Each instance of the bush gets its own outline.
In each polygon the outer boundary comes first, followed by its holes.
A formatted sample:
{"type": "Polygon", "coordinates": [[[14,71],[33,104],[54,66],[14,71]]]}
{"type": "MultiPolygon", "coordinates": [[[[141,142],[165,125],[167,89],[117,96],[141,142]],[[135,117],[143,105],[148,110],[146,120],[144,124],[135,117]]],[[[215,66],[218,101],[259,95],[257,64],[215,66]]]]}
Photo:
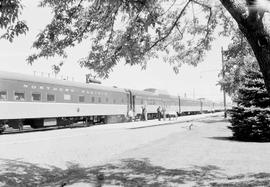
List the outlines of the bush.
{"type": "Polygon", "coordinates": [[[230,112],[231,118],[230,123],[231,121],[231,126],[228,128],[233,131],[233,135],[234,139],[245,141],[270,141],[270,98],[265,88],[261,73],[257,70],[251,69],[246,72],[244,84],[239,88],[237,97],[235,100],[237,104],[237,107],[233,107],[230,112]]]}
{"type": "Polygon", "coordinates": [[[233,132],[233,137],[238,140],[247,141],[270,141],[270,110],[268,109],[256,108],[232,107],[234,108],[230,111],[231,118],[230,123],[231,121],[231,126],[229,127],[233,132]]]}

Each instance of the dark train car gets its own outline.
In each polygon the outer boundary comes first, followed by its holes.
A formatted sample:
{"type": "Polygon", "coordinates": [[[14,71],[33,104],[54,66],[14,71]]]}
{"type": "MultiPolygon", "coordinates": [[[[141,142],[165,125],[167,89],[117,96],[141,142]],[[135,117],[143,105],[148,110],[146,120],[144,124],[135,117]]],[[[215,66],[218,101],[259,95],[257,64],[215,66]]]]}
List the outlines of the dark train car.
{"type": "Polygon", "coordinates": [[[151,119],[156,118],[157,108],[160,106],[162,106],[163,102],[162,98],[159,97],[159,95],[148,91],[130,90],[129,91],[132,96],[132,109],[134,113],[134,116],[140,116],[142,113],[142,109],[143,107],[146,108],[148,114],[148,118],[151,119]]]}
{"type": "Polygon", "coordinates": [[[133,91],[134,94],[138,95],[139,98],[143,98],[144,101],[148,101],[144,103],[141,101],[137,101],[138,106],[142,107],[145,106],[147,107],[147,111],[149,114],[151,119],[152,118],[156,118],[157,116],[157,110],[159,106],[160,108],[164,110],[165,108],[165,113],[169,115],[173,115],[176,116],[179,112],[179,97],[172,96],[170,95],[165,91],[152,88],[149,88],[139,92],[137,91],[133,91]]]}
{"type": "Polygon", "coordinates": [[[106,87],[94,84],[86,84],[64,80],[32,76],[15,73],[0,72],[0,121],[5,122],[15,120],[22,120],[29,123],[33,126],[41,127],[63,118],[88,117],[102,117],[104,121],[106,116],[118,116],[120,115],[125,116],[127,112],[127,106],[129,95],[124,89],[106,87]]]}

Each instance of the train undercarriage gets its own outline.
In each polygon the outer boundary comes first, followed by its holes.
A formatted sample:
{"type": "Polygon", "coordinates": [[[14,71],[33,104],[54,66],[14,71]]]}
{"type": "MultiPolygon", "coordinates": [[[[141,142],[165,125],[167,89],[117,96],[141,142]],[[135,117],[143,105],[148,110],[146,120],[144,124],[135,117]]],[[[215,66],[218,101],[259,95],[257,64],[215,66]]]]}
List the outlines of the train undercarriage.
{"type": "MultiPolygon", "coordinates": [[[[36,129],[50,127],[70,127],[70,126],[75,124],[80,123],[80,126],[89,126],[103,124],[109,124],[125,122],[136,121],[142,120],[142,114],[138,114],[132,119],[129,118],[124,115],[112,115],[108,116],[104,115],[92,116],[82,116],[68,117],[46,118],[21,119],[4,120],[0,120],[0,133],[2,133],[8,128],[18,129],[19,131],[23,130],[25,126],[31,127],[32,129],[36,129]]],[[[186,112],[171,114],[166,114],[166,118],[171,118],[180,116],[193,115],[202,113],[202,112],[196,111],[188,111],[190,112],[186,112]]],[[[158,118],[158,114],[156,113],[148,113],[147,116],[147,120],[159,119],[158,118]]],[[[204,114],[205,113],[209,113],[209,111],[203,111],[204,114]]],[[[217,112],[222,110],[218,110],[216,111],[211,111],[213,112],[217,112]]],[[[160,117],[163,118],[163,116],[160,117]]]]}
{"type": "Polygon", "coordinates": [[[33,129],[34,129],[57,126],[60,127],[68,127],[72,125],[73,124],[79,123],[83,124],[80,126],[88,126],[100,124],[114,123],[118,123],[127,121],[125,117],[125,115],[115,115],[107,116],[103,115],[99,115],[97,116],[92,116],[68,117],[48,118],[43,118],[23,119],[2,120],[0,120],[0,133],[2,133],[8,128],[18,129],[19,131],[23,130],[25,126],[29,126],[33,129]]]}

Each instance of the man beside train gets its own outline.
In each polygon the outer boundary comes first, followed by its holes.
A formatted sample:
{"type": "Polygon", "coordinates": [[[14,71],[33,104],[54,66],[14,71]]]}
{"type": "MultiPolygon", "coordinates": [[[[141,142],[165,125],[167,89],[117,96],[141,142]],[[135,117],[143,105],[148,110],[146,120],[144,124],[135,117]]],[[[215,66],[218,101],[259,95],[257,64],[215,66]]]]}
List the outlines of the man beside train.
{"type": "Polygon", "coordinates": [[[157,114],[159,122],[161,119],[161,108],[160,105],[157,109],[157,114]]]}
{"type": "Polygon", "coordinates": [[[143,121],[147,121],[148,120],[147,116],[147,112],[146,105],[145,105],[141,107],[143,108],[142,109],[141,120],[143,121]]]}
{"type": "Polygon", "coordinates": [[[163,105],[162,110],[163,120],[166,120],[166,107],[164,106],[163,105]]]}

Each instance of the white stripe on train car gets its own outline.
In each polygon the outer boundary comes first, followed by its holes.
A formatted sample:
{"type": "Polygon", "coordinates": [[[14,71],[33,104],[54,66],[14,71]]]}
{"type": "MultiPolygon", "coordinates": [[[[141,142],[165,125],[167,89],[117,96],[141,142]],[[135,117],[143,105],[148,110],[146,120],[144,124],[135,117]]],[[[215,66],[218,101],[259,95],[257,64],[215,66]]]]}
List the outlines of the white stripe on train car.
{"type": "Polygon", "coordinates": [[[118,115],[127,113],[127,105],[102,104],[91,104],[69,103],[53,103],[31,102],[6,102],[0,101],[0,119],[11,119],[34,118],[40,118],[63,117],[81,116],[102,115],[118,115]]]}

